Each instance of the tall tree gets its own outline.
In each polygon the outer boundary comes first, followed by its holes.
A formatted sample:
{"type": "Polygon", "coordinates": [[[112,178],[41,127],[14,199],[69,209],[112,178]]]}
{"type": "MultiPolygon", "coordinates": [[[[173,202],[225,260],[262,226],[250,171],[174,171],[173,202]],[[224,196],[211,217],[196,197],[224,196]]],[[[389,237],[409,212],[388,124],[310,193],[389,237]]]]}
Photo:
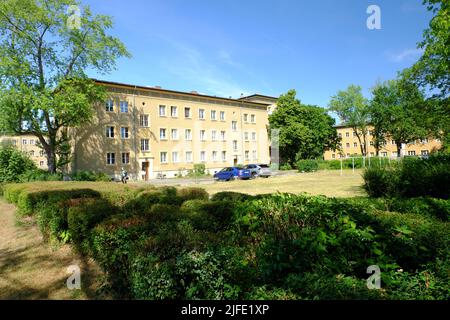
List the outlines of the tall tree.
{"type": "Polygon", "coordinates": [[[280,96],[277,102],[277,107],[273,113],[269,116],[270,129],[280,129],[279,139],[280,155],[284,162],[293,163],[299,159],[312,159],[321,157],[326,149],[336,149],[339,142],[336,129],[332,126],[335,124],[335,120],[326,113],[326,110],[317,106],[304,105],[297,99],[295,90],[290,90],[285,94],[280,96]]]}
{"type": "Polygon", "coordinates": [[[331,97],[329,105],[329,110],[336,113],[341,120],[347,125],[352,128],[359,142],[361,153],[363,156],[367,155],[367,140],[369,120],[368,105],[368,101],[362,94],[360,86],[350,85],[346,90],[337,92],[337,95],[331,97]]]}
{"type": "Polygon", "coordinates": [[[424,98],[424,94],[420,91],[416,84],[403,76],[396,80],[391,80],[378,85],[373,90],[373,98],[369,108],[371,116],[372,122],[375,128],[374,132],[380,135],[380,139],[384,141],[385,137],[390,137],[395,141],[397,149],[397,156],[400,157],[402,145],[427,136],[425,118],[423,114],[426,103],[424,98]]]}
{"type": "Polygon", "coordinates": [[[67,154],[67,136],[60,131],[68,127],[77,127],[90,120],[93,113],[93,104],[105,99],[105,90],[86,77],[86,69],[95,70],[101,73],[106,73],[114,69],[117,58],[129,55],[123,43],[105,32],[112,27],[112,18],[102,15],[93,15],[88,6],[82,7],[80,3],[72,0],[1,0],[0,5],[0,78],[2,82],[0,104],[0,131],[18,134],[26,133],[36,135],[47,156],[49,171],[54,173],[57,168],[57,153],[67,154]]]}

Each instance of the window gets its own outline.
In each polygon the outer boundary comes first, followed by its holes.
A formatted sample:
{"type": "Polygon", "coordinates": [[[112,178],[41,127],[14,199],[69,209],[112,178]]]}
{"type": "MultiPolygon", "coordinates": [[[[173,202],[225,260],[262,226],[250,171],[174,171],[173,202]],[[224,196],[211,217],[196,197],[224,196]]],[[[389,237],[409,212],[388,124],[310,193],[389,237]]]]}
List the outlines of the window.
{"type": "Polygon", "coordinates": [[[238,148],[238,141],[237,140],[233,140],[233,150],[237,150],[238,148]]]}
{"type": "Polygon", "coordinates": [[[27,144],[27,140],[25,139],[23,139],[22,142],[23,145],[26,145],[27,144]]]}
{"type": "Polygon", "coordinates": [[[205,141],[206,139],[206,131],[204,130],[200,130],[200,139],[201,141],[205,141]]]}
{"type": "Polygon", "coordinates": [[[354,145],[354,147],[358,147],[358,143],[355,142],[354,145]]]}
{"type": "Polygon", "coordinates": [[[374,152],[370,152],[370,156],[373,157],[374,156],[374,152]]]}
{"type": "Polygon", "coordinates": [[[394,145],[396,144],[395,140],[391,140],[391,144],[394,145]]]}
{"type": "Polygon", "coordinates": [[[120,101],[120,112],[123,113],[128,113],[128,102],[126,101],[120,101]]]}
{"type": "Polygon", "coordinates": [[[185,106],[184,111],[185,118],[191,118],[191,109],[190,107],[186,107],[185,106]]]}
{"type": "Polygon", "coordinates": [[[222,151],[221,153],[222,157],[221,155],[222,161],[226,161],[226,151],[222,151]]]}
{"type": "Polygon", "coordinates": [[[160,152],[160,162],[163,163],[167,163],[167,152],[160,152]]]}
{"type": "Polygon", "coordinates": [[[178,129],[171,129],[171,139],[174,140],[178,140],[178,129]]]}
{"type": "Polygon", "coordinates": [[[129,137],[129,128],[127,127],[121,127],[121,138],[124,139],[128,139],[129,137]]]}
{"type": "Polygon", "coordinates": [[[35,140],[31,139],[30,140],[30,145],[35,145],[35,140]]]}
{"type": "Polygon", "coordinates": [[[43,157],[45,153],[44,150],[40,150],[39,154],[42,158],[43,157]]]}
{"type": "Polygon", "coordinates": [[[33,157],[34,157],[35,153],[34,150],[31,150],[29,153],[30,156],[33,157]]]}
{"type": "Polygon", "coordinates": [[[252,140],[255,141],[256,141],[256,132],[252,132],[252,140]]]}
{"type": "Polygon", "coordinates": [[[255,150],[252,151],[252,156],[255,161],[257,158],[257,151],[255,150]]]}
{"type": "Polygon", "coordinates": [[[185,140],[192,140],[192,134],[191,129],[185,129],[185,140]]]}
{"type": "Polygon", "coordinates": [[[178,110],[176,106],[171,106],[171,117],[178,117],[178,110]]]}
{"type": "Polygon", "coordinates": [[[394,151],[391,153],[393,157],[397,157],[397,151],[394,151]]]}
{"type": "Polygon", "coordinates": [[[11,141],[12,143],[12,145],[16,146],[17,142],[15,139],[11,141]]]}
{"type": "Polygon", "coordinates": [[[205,119],[205,110],[203,109],[199,109],[199,116],[198,114],[199,119],[205,119]]]}
{"type": "Polygon", "coordinates": [[[416,155],[415,151],[408,151],[408,155],[411,156],[415,156],[416,155]]]}
{"type": "Polygon", "coordinates": [[[114,127],[110,126],[111,127],[107,127],[106,130],[106,137],[110,138],[114,138],[115,134],[114,131],[114,127]]]}
{"type": "Polygon", "coordinates": [[[149,127],[149,115],[140,115],[140,127],[149,127]]]}
{"type": "Polygon", "coordinates": [[[237,131],[237,121],[232,121],[232,129],[233,131],[237,131]]]}
{"type": "Polygon", "coordinates": [[[220,111],[220,119],[221,121],[225,121],[225,112],[224,111],[220,111]]]}
{"type": "Polygon", "coordinates": [[[44,161],[40,161],[39,165],[42,167],[43,165],[44,167],[44,161]]]}
{"type": "Polygon", "coordinates": [[[227,140],[226,139],[225,133],[226,135],[225,131],[221,131],[221,140],[223,141],[227,140]]]}
{"type": "Polygon", "coordinates": [[[107,153],[107,165],[114,165],[115,163],[115,153],[107,153]]]}
{"type": "Polygon", "coordinates": [[[369,137],[370,136],[374,135],[373,134],[373,133],[370,129],[368,132],[369,137]]]}
{"type": "Polygon", "coordinates": [[[244,122],[248,122],[248,114],[244,114],[243,116],[244,118],[244,122]]]}
{"type": "Polygon", "coordinates": [[[211,139],[212,141],[216,141],[217,139],[217,132],[216,130],[212,130],[211,135],[211,139]]]}
{"type": "Polygon", "coordinates": [[[332,154],[332,159],[335,159],[335,154],[332,154]]]}
{"type": "Polygon", "coordinates": [[[190,151],[186,151],[185,156],[186,163],[187,162],[192,162],[192,152],[190,151]]]}
{"type": "Polygon", "coordinates": [[[213,151],[212,153],[212,157],[213,161],[217,161],[217,151],[213,151]]]}
{"type": "Polygon", "coordinates": [[[369,144],[371,145],[369,146],[371,146],[375,145],[374,144],[373,140],[372,142],[371,140],[369,144]]]}
{"type": "Polygon", "coordinates": [[[251,122],[254,123],[255,123],[255,116],[253,113],[251,116],[251,122]]]}
{"type": "Polygon", "coordinates": [[[249,152],[247,149],[245,152],[245,160],[249,160],[249,152]]]}
{"type": "Polygon", "coordinates": [[[122,164],[129,164],[130,160],[130,153],[126,152],[127,153],[122,153],[122,164]]]}
{"type": "Polygon", "coordinates": [[[200,154],[200,161],[205,162],[206,160],[206,153],[205,151],[201,151],[200,154]]]}
{"type": "Polygon", "coordinates": [[[421,154],[422,156],[426,156],[429,155],[429,151],[427,150],[421,150],[421,154]]]}
{"type": "Polygon", "coordinates": [[[346,143],[346,147],[349,148],[350,148],[350,143],[346,143]]]}
{"type": "Polygon", "coordinates": [[[161,117],[165,117],[166,115],[166,106],[164,105],[160,105],[159,108],[159,116],[161,117]]]}
{"type": "Polygon", "coordinates": [[[341,138],[342,138],[342,133],[338,133],[338,137],[341,138]]]}
{"type": "Polygon", "coordinates": [[[349,137],[350,136],[349,132],[346,132],[346,137],[349,137]]]}
{"type": "Polygon", "coordinates": [[[387,152],[381,152],[381,156],[383,157],[387,157],[388,153],[387,155],[387,152]]]}
{"type": "Polygon", "coordinates": [[[353,132],[353,137],[356,137],[356,132],[353,132]]]}
{"type": "Polygon", "coordinates": [[[423,145],[424,144],[428,143],[428,139],[426,137],[425,139],[421,139],[420,141],[423,145]]]}
{"type": "Polygon", "coordinates": [[[166,129],[164,128],[160,128],[160,140],[163,140],[167,139],[166,133],[166,129]]]}
{"type": "Polygon", "coordinates": [[[107,100],[105,104],[105,110],[108,112],[113,112],[114,110],[114,104],[113,100],[107,100]]]}
{"type": "Polygon", "coordinates": [[[172,152],[172,161],[173,163],[177,163],[179,162],[178,153],[179,152],[174,151],[176,152],[172,152]]]}
{"type": "Polygon", "coordinates": [[[216,111],[215,110],[211,110],[211,120],[216,120],[216,111]]]}
{"type": "Polygon", "coordinates": [[[244,140],[247,141],[249,140],[249,134],[250,133],[246,132],[244,134],[244,140]]]}
{"type": "Polygon", "coordinates": [[[149,139],[141,139],[141,151],[149,151],[149,139]]]}

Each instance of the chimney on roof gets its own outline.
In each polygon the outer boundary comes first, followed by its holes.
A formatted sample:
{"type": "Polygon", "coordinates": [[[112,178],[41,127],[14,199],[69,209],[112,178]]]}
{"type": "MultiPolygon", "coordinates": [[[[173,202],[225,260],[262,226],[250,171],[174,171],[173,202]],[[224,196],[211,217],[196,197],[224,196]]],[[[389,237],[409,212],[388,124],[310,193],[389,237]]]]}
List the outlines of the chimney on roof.
{"type": "Polygon", "coordinates": [[[196,95],[200,94],[198,92],[194,90],[194,91],[189,92],[192,94],[198,94],[196,95]]]}

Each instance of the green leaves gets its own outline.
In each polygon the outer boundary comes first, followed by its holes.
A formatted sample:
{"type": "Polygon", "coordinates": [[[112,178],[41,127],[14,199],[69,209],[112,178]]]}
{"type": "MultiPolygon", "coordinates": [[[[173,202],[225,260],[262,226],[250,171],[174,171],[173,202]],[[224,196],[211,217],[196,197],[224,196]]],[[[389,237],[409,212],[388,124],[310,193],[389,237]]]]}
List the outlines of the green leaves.
{"type": "Polygon", "coordinates": [[[285,95],[281,95],[277,102],[277,108],[269,118],[270,126],[271,129],[280,129],[280,135],[279,139],[280,147],[280,154],[284,162],[294,163],[297,159],[313,159],[322,156],[325,149],[330,148],[335,148],[338,140],[336,131],[333,127],[334,123],[334,119],[328,115],[324,109],[316,106],[306,105],[301,104],[296,98],[296,90],[290,90],[285,95]]]}

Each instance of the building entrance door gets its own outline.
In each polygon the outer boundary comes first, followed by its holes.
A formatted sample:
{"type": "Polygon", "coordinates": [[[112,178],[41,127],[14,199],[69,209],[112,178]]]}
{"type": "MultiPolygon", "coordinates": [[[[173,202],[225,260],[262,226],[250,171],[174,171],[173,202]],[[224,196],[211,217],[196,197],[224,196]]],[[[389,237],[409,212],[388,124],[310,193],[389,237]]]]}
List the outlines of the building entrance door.
{"type": "Polygon", "coordinates": [[[236,155],[233,160],[233,166],[237,166],[238,162],[238,158],[236,155]]]}
{"type": "Polygon", "coordinates": [[[143,163],[142,161],[142,168],[141,168],[143,175],[142,177],[144,181],[148,181],[149,177],[149,163],[148,161],[144,161],[143,163]]]}

